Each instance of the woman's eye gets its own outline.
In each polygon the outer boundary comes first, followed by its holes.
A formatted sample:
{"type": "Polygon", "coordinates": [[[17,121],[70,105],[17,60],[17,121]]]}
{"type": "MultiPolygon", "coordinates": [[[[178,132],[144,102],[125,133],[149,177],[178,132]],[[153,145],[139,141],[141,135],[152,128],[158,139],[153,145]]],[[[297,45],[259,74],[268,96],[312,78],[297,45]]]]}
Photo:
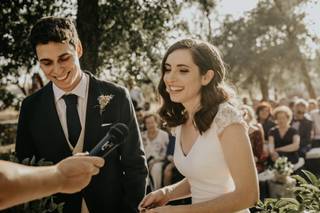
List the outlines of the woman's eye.
{"type": "Polygon", "coordinates": [[[63,62],[66,61],[71,57],[66,57],[59,59],[63,62]]]}
{"type": "Polygon", "coordinates": [[[166,68],[164,68],[164,72],[170,72],[171,70],[172,69],[166,68]]]}
{"type": "Polygon", "coordinates": [[[189,72],[189,70],[185,69],[181,69],[180,72],[187,73],[185,72],[189,72]]]}
{"type": "Polygon", "coordinates": [[[42,62],[41,64],[45,66],[47,66],[51,65],[51,62],[42,62]]]}

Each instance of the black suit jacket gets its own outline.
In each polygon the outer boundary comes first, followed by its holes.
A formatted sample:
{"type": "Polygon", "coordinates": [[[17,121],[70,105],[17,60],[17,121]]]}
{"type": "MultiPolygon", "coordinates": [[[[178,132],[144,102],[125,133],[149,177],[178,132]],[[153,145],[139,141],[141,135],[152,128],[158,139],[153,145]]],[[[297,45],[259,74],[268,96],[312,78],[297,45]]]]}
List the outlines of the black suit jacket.
{"type": "MultiPolygon", "coordinates": [[[[135,115],[128,91],[124,88],[109,82],[101,81],[90,75],[84,139],[84,151],[90,151],[106,134],[110,126],[102,127],[102,123],[110,123],[114,124],[120,122],[127,124],[129,128],[129,134],[124,144],[120,146],[107,157],[105,165],[100,171],[98,175],[93,177],[91,183],[83,190],[79,193],[70,195],[64,194],[57,194],[57,202],[65,202],[64,208],[64,212],[71,213],[75,213],[80,212],[81,204],[81,197],[84,197],[90,213],[100,213],[105,212],[116,213],[123,212],[128,213],[133,212],[137,212],[137,206],[145,194],[146,187],[147,167],[139,130],[135,115]],[[98,99],[99,95],[113,95],[112,99],[106,107],[102,114],[100,115],[98,99]]],[[[17,133],[16,148],[17,157],[21,160],[35,156],[37,160],[42,159],[56,163],[72,154],[61,126],[54,102],[54,95],[51,81],[46,86],[34,94],[28,97],[23,101],[20,113],[17,133]]]]}
{"type": "Polygon", "coordinates": [[[299,154],[304,157],[306,152],[310,150],[311,148],[311,134],[313,126],[313,122],[305,117],[300,121],[294,120],[290,123],[292,124],[295,122],[300,122],[298,131],[300,136],[300,141],[299,154]]]}

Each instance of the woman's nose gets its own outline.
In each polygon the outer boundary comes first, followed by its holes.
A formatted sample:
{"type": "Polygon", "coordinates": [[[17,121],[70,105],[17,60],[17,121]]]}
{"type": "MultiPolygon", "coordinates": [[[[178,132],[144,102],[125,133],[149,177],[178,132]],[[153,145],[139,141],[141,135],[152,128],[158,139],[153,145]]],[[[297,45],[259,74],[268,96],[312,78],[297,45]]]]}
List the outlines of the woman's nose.
{"type": "Polygon", "coordinates": [[[176,80],[176,76],[175,72],[171,71],[172,72],[167,73],[165,77],[167,78],[165,79],[169,82],[172,82],[176,80]]]}

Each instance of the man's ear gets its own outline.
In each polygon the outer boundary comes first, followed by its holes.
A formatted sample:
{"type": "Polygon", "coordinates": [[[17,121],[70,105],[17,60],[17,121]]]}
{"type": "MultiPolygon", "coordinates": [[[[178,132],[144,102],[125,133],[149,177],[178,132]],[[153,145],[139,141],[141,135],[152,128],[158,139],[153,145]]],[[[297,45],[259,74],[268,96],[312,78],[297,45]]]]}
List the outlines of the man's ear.
{"type": "Polygon", "coordinates": [[[78,57],[78,58],[82,58],[81,57],[83,53],[83,50],[82,45],[80,40],[79,39],[76,45],[76,49],[78,57]]]}
{"type": "Polygon", "coordinates": [[[205,86],[210,83],[214,76],[214,71],[212,70],[208,70],[205,75],[202,76],[202,83],[201,81],[202,86],[205,86]]]}

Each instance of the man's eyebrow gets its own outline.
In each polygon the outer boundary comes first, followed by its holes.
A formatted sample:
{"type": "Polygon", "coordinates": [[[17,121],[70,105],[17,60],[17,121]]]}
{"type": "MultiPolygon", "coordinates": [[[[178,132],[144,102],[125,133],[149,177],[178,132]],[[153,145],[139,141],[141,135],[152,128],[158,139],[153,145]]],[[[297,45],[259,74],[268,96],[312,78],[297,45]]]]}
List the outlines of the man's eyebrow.
{"type": "Polygon", "coordinates": [[[58,56],[59,58],[63,57],[67,55],[71,55],[68,53],[64,53],[58,56]]]}
{"type": "MultiPolygon", "coordinates": [[[[39,60],[40,62],[53,61],[51,59],[47,58],[43,58],[39,60]]],[[[59,54],[58,58],[61,58],[65,56],[70,55],[69,53],[64,53],[60,55],[59,54]]]]}

